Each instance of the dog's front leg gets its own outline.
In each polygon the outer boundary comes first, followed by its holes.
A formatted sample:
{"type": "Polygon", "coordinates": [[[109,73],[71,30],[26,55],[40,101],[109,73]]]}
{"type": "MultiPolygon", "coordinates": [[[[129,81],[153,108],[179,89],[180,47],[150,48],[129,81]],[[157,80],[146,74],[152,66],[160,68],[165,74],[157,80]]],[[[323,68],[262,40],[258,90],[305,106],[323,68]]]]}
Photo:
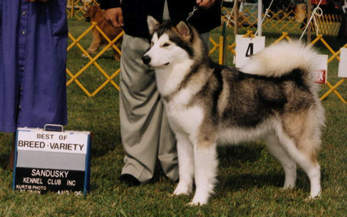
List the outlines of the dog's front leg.
{"type": "Polygon", "coordinates": [[[95,54],[97,50],[100,46],[102,39],[102,37],[99,32],[95,29],[93,29],[92,32],[92,42],[87,50],[89,54],[95,54]]]}
{"type": "Polygon", "coordinates": [[[203,143],[198,143],[194,145],[194,162],[195,168],[194,166],[195,177],[196,191],[192,201],[191,201],[190,205],[203,205],[207,203],[210,196],[213,192],[216,181],[217,170],[218,164],[216,147],[216,143],[201,142],[203,143]]]}
{"type": "Polygon", "coordinates": [[[173,193],[175,195],[187,195],[191,193],[192,191],[193,183],[194,167],[194,163],[193,146],[190,142],[186,135],[183,135],[179,133],[176,133],[177,145],[178,158],[179,172],[179,182],[176,188],[173,193]]]}

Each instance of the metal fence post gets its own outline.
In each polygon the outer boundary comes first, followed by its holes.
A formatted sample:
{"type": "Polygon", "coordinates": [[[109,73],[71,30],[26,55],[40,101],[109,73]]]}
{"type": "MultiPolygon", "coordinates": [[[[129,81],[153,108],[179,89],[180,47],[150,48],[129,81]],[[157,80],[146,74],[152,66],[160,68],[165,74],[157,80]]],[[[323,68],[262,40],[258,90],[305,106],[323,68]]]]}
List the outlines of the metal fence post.
{"type": "Polygon", "coordinates": [[[262,34],[262,11],[263,7],[262,0],[258,0],[258,18],[257,23],[258,27],[257,25],[258,36],[261,36],[262,34]]]}

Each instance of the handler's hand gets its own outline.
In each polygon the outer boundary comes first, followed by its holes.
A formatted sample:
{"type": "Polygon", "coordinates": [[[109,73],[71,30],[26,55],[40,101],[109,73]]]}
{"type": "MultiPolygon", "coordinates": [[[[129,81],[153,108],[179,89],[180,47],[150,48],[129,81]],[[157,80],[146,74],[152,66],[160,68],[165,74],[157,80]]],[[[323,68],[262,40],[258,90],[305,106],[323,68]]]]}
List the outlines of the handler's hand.
{"type": "Polygon", "coordinates": [[[216,0],[196,0],[196,4],[200,7],[205,8],[209,8],[214,4],[216,0]]]}
{"type": "Polygon", "coordinates": [[[114,27],[119,27],[123,26],[123,20],[122,9],[119,7],[115,8],[111,8],[106,10],[105,12],[105,16],[106,20],[110,21],[114,27]]]}

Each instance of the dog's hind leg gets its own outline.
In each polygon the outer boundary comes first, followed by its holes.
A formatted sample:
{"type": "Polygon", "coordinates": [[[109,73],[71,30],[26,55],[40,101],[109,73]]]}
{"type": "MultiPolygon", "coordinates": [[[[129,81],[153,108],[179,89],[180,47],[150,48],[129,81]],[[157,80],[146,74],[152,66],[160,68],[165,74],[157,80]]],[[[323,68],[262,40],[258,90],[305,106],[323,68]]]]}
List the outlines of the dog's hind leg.
{"type": "Polygon", "coordinates": [[[173,193],[175,195],[187,195],[191,193],[192,191],[193,184],[194,166],[193,145],[188,140],[187,136],[177,133],[176,132],[177,146],[178,157],[179,173],[179,182],[176,188],[173,193]]]}
{"type": "MultiPolygon", "coordinates": [[[[118,51],[114,49],[113,48],[114,56],[114,57],[116,61],[120,61],[120,55],[122,54],[118,53],[118,51]]],[[[121,46],[122,40],[118,40],[116,44],[117,47],[120,48],[121,48],[121,46]]]]}
{"type": "Polygon", "coordinates": [[[281,126],[276,127],[276,128],[280,142],[288,153],[305,172],[310,180],[310,198],[314,198],[320,195],[321,189],[320,180],[321,176],[320,171],[320,166],[317,160],[317,156],[316,151],[314,147],[319,145],[316,144],[317,141],[308,137],[303,134],[299,137],[294,137],[289,135],[286,131],[290,131],[291,130],[286,130],[281,126]]]}
{"type": "Polygon", "coordinates": [[[196,191],[194,196],[190,204],[191,205],[203,205],[207,203],[211,193],[213,193],[214,188],[216,181],[217,170],[218,164],[217,156],[216,143],[202,142],[204,143],[194,144],[194,175],[195,179],[196,191]]]}
{"type": "Polygon", "coordinates": [[[285,175],[285,179],[283,188],[286,189],[294,188],[295,186],[296,178],[297,174],[296,167],[296,163],[288,154],[284,149],[280,143],[276,135],[274,134],[269,134],[266,138],[266,145],[269,151],[281,164],[284,170],[285,175]]]}

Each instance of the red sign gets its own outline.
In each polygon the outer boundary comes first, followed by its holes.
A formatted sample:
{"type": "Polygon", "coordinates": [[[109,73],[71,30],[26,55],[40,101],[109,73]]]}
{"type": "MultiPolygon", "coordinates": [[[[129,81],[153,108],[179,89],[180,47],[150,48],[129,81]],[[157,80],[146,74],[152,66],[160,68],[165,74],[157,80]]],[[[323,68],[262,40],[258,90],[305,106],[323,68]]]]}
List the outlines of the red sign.
{"type": "Polygon", "coordinates": [[[327,80],[327,71],[325,70],[319,70],[321,71],[317,71],[315,74],[315,83],[321,84],[325,84],[327,80]]]}

